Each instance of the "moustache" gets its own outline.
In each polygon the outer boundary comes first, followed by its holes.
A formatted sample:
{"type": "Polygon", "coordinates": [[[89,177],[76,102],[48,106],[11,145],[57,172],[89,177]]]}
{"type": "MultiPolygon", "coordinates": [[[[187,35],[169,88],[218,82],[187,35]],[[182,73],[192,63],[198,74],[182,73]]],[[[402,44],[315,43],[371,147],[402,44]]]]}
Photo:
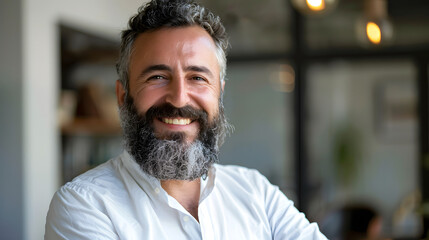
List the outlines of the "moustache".
{"type": "Polygon", "coordinates": [[[198,121],[201,126],[207,126],[208,122],[208,115],[206,111],[199,109],[197,109],[189,105],[181,108],[177,108],[169,103],[163,103],[163,104],[155,106],[150,107],[145,114],[145,118],[150,122],[151,122],[156,118],[160,120],[163,118],[174,118],[179,117],[184,118],[188,118],[192,121],[198,121]]]}

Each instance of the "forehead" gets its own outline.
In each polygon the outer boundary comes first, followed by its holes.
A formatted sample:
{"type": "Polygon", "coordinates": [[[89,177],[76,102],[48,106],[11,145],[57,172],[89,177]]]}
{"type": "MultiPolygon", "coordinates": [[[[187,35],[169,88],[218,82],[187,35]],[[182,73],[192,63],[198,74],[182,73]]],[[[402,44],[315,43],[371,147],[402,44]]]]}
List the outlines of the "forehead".
{"type": "Polygon", "coordinates": [[[186,27],[176,27],[162,28],[157,30],[141,33],[136,39],[133,46],[133,53],[131,57],[131,66],[138,64],[148,63],[149,62],[153,64],[173,64],[177,61],[182,61],[182,63],[187,63],[192,64],[197,61],[201,64],[205,64],[219,71],[219,64],[216,57],[216,46],[210,35],[200,26],[188,26],[186,27]]]}

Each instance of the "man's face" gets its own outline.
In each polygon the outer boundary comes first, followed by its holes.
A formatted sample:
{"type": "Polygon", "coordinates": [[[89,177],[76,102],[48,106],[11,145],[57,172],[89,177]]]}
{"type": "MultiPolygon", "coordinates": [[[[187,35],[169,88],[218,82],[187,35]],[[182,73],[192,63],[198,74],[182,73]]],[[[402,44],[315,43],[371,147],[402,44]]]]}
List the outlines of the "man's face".
{"type": "MultiPolygon", "coordinates": [[[[177,108],[182,108],[186,106],[205,111],[210,123],[218,114],[220,93],[222,87],[220,81],[220,67],[215,53],[216,49],[213,40],[205,30],[198,26],[187,26],[189,27],[165,28],[140,34],[134,42],[134,50],[131,58],[129,70],[129,95],[133,100],[139,114],[143,115],[152,107],[160,106],[167,103],[177,108]]],[[[179,117],[169,117],[165,116],[147,120],[152,122],[155,135],[158,139],[167,139],[174,133],[183,133],[185,142],[191,143],[197,138],[200,129],[199,122],[194,119],[179,117]]],[[[121,106],[124,102],[124,90],[118,82],[117,90],[118,100],[121,106]]]]}
{"type": "Polygon", "coordinates": [[[127,151],[132,155],[143,171],[161,180],[192,180],[207,174],[210,168],[218,159],[219,148],[231,128],[224,115],[223,106],[221,102],[221,86],[219,76],[220,69],[215,53],[215,44],[209,35],[201,27],[183,27],[179,28],[167,28],[141,34],[136,39],[129,69],[129,93],[127,97],[121,84],[118,80],[116,88],[120,108],[121,124],[124,131],[124,137],[127,151]]]}

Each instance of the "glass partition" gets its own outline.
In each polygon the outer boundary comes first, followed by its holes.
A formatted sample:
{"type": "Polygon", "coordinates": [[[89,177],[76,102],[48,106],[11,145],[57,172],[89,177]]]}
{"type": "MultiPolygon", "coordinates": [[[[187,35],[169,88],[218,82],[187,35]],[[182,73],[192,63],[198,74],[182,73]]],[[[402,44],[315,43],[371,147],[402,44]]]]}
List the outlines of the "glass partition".
{"type": "Polygon", "coordinates": [[[233,1],[227,0],[222,0],[212,1],[204,0],[200,2],[215,13],[219,15],[227,30],[231,44],[230,55],[242,57],[249,55],[265,55],[285,53],[291,49],[290,20],[290,6],[286,1],[280,0],[237,0],[233,1]]]}
{"type": "Polygon", "coordinates": [[[416,75],[416,69],[411,61],[390,60],[386,61],[366,60],[368,61],[338,61],[310,65],[308,72],[308,113],[306,135],[309,160],[308,169],[311,191],[309,215],[322,222],[331,211],[339,206],[350,204],[368,204],[381,214],[384,221],[383,230],[385,234],[394,237],[417,237],[421,228],[421,222],[417,216],[415,203],[419,194],[418,129],[416,75]]]}
{"type": "Polygon", "coordinates": [[[225,106],[227,116],[235,127],[235,132],[228,138],[221,150],[221,163],[239,165],[257,169],[263,174],[274,184],[278,185],[282,190],[287,192],[288,197],[294,199],[294,176],[293,151],[294,147],[293,138],[293,97],[292,92],[294,83],[293,74],[289,65],[277,62],[254,62],[250,63],[229,63],[225,91],[225,106]]]}

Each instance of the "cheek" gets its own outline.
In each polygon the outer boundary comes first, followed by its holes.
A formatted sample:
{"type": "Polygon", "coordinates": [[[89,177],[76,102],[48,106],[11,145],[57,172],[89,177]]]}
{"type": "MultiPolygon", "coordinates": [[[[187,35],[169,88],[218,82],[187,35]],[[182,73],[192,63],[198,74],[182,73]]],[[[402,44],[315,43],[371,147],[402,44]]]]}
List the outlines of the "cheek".
{"type": "Polygon", "coordinates": [[[219,100],[220,94],[218,93],[220,92],[207,90],[197,93],[196,96],[198,100],[198,104],[208,113],[211,120],[214,116],[218,114],[219,106],[219,100]]]}
{"type": "Polygon", "coordinates": [[[134,99],[135,99],[136,104],[135,102],[137,108],[140,113],[146,113],[147,110],[151,107],[157,104],[163,96],[162,92],[154,90],[151,90],[147,89],[149,90],[144,90],[139,92],[134,99]]]}

